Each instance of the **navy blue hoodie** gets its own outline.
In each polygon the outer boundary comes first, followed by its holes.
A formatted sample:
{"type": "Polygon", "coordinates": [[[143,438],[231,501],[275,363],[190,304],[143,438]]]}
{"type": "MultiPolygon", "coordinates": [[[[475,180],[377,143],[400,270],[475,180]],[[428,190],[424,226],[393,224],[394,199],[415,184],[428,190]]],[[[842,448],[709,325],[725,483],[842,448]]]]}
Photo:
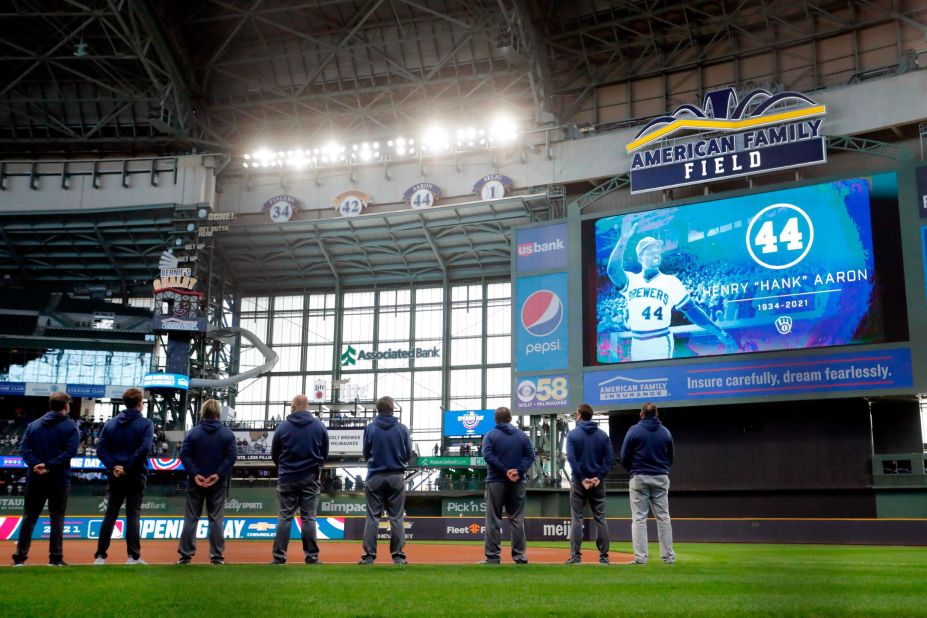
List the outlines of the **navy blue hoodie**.
{"type": "Polygon", "coordinates": [[[213,474],[218,474],[221,480],[228,476],[237,457],[235,438],[233,432],[216,419],[203,420],[186,435],[179,455],[191,481],[197,474],[207,478],[213,474]]]}
{"type": "Polygon", "coordinates": [[[125,409],[105,424],[97,445],[97,455],[112,477],[112,469],[118,465],[122,465],[128,477],[137,476],[146,477],[154,430],[154,426],[151,421],[143,417],[139,409],[125,409]]]}
{"type": "Polygon", "coordinates": [[[303,481],[316,474],[328,456],[329,442],[327,431],[323,423],[308,411],[294,411],[276,429],[273,437],[271,455],[274,462],[278,467],[278,483],[285,483],[303,481]]]}
{"type": "Polygon", "coordinates": [[[598,428],[598,424],[592,421],[579,421],[574,429],[569,432],[567,439],[567,457],[571,467],[573,482],[578,484],[587,479],[596,478],[603,481],[614,462],[614,453],[610,438],[605,432],[598,428]]]}
{"type": "Polygon", "coordinates": [[[483,439],[482,454],[487,464],[487,475],[486,482],[510,482],[505,473],[511,469],[517,469],[519,476],[518,483],[526,483],[526,473],[535,460],[535,451],[527,435],[509,423],[503,423],[495,426],[483,439]]]}
{"type": "Polygon", "coordinates": [[[409,429],[394,416],[379,414],[372,423],[368,424],[363,434],[363,456],[367,460],[368,472],[368,478],[379,473],[401,473],[405,471],[413,451],[409,429]]]}
{"type": "Polygon", "coordinates": [[[66,485],[70,481],[71,458],[75,456],[78,448],[79,434],[77,427],[67,416],[50,410],[42,417],[29,424],[21,442],[20,453],[28,468],[28,478],[33,479],[33,467],[43,462],[50,473],[40,476],[66,485]]]}
{"type": "Polygon", "coordinates": [[[620,459],[622,466],[626,468],[632,477],[638,474],[647,475],[661,475],[668,474],[672,465],[674,457],[674,446],[672,436],[657,417],[650,417],[641,420],[628,430],[621,448],[620,459]]]}

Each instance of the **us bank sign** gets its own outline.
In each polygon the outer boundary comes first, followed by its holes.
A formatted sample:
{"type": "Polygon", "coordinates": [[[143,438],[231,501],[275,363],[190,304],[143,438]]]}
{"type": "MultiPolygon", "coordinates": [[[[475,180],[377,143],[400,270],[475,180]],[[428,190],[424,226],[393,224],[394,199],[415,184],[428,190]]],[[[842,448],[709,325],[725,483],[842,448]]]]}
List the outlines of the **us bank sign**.
{"type": "Polygon", "coordinates": [[[822,163],[826,162],[826,144],[821,128],[826,107],[797,92],[769,93],[763,90],[755,90],[740,100],[732,87],[706,93],[702,108],[687,104],[681,106],[670,115],[654,119],[645,125],[626,149],[631,158],[631,193],[641,193],[822,163]]]}

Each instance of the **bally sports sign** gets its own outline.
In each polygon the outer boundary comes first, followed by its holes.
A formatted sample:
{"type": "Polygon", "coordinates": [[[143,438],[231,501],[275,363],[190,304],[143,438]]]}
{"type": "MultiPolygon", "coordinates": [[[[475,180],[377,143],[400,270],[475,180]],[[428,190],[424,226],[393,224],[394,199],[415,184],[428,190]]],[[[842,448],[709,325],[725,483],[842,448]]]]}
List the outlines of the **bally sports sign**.
{"type": "Polygon", "coordinates": [[[640,193],[822,163],[826,162],[826,143],[821,129],[826,108],[801,93],[787,92],[773,94],[761,89],[752,91],[740,100],[732,87],[707,93],[701,108],[688,104],[680,106],[670,115],[657,118],[646,124],[626,147],[631,159],[631,193],[640,193]]]}

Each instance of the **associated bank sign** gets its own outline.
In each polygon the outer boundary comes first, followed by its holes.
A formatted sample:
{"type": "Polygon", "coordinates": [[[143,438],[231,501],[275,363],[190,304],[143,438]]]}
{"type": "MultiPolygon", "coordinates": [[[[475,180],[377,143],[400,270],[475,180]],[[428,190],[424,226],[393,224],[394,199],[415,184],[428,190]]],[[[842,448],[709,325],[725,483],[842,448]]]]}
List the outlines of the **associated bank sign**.
{"type": "Polygon", "coordinates": [[[763,90],[754,90],[740,101],[733,87],[706,93],[702,108],[687,104],[679,107],[673,113],[650,121],[625,148],[631,157],[631,193],[640,193],[822,163],[826,162],[826,144],[821,128],[827,109],[801,93],[789,92],[771,94],[763,90]],[[679,132],[698,131],[696,139],[679,138],[679,132]]]}
{"type": "Polygon", "coordinates": [[[422,348],[418,347],[405,349],[401,348],[389,348],[373,351],[358,350],[349,344],[340,356],[342,367],[356,365],[357,360],[363,360],[367,361],[391,359],[432,358],[440,358],[440,353],[438,346],[427,348],[422,348]]]}

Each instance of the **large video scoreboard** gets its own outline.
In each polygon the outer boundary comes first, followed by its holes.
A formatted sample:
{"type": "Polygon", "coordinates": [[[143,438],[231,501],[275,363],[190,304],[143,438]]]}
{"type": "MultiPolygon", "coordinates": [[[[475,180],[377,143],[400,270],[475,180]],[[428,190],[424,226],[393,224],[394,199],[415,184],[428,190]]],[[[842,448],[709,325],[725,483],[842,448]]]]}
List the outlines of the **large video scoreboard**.
{"type": "Polygon", "coordinates": [[[599,409],[637,408],[645,401],[681,403],[844,396],[848,394],[913,394],[927,389],[915,367],[923,364],[920,341],[925,322],[924,265],[918,221],[919,204],[914,183],[915,170],[909,168],[749,191],[708,200],[660,204],[634,211],[583,213],[571,210],[567,221],[517,229],[513,261],[514,317],[514,406],[520,412],[553,411],[587,401],[599,409]]]}

